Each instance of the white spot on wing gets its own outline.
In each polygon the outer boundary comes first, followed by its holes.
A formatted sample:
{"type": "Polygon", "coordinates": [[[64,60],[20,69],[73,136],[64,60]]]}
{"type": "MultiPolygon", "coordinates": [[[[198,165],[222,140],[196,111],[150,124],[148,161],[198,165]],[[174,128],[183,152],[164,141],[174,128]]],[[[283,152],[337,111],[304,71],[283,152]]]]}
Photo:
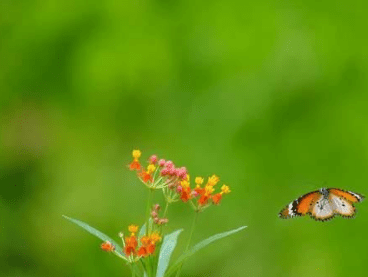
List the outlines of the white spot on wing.
{"type": "Polygon", "coordinates": [[[289,216],[293,217],[294,216],[295,216],[294,212],[292,210],[293,202],[291,202],[288,207],[288,212],[289,216]]]}
{"type": "Polygon", "coordinates": [[[332,194],[330,197],[331,201],[333,205],[334,212],[337,214],[340,214],[346,216],[353,216],[355,211],[355,210],[351,203],[343,198],[341,197],[336,196],[332,194]]]}
{"type": "Polygon", "coordinates": [[[334,213],[332,205],[329,201],[322,196],[315,202],[315,203],[311,212],[313,216],[317,219],[321,219],[322,220],[327,219],[331,217],[333,217],[334,213]]]}

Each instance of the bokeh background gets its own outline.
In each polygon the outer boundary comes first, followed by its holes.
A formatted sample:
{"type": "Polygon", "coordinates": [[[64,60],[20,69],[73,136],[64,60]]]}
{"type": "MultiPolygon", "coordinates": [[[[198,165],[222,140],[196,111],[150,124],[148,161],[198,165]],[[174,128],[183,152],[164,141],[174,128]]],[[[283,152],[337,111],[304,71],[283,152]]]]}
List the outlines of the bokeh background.
{"type": "MultiPolygon", "coordinates": [[[[131,160],[131,149],[142,149],[144,161],[153,153],[188,168],[192,176],[217,174],[233,189],[219,207],[213,207],[201,215],[193,241],[197,242],[207,236],[243,225],[249,226],[246,230],[208,247],[189,260],[183,269],[183,276],[360,276],[366,272],[368,260],[367,249],[368,205],[364,202],[357,205],[358,215],[352,220],[338,218],[326,223],[316,222],[308,217],[282,221],[277,215],[281,208],[300,195],[324,186],[339,187],[367,194],[368,138],[368,95],[367,14],[365,1],[192,1],[141,0],[133,1],[19,1],[1,0],[0,8],[0,276],[129,276],[128,268],[118,259],[99,250],[100,241],[62,218],[62,214],[83,220],[114,238],[131,223],[143,224],[147,191],[126,167],[131,160]]],[[[189,206],[178,203],[171,208],[169,230],[184,228],[175,258],[188,236],[192,214],[189,206]]]]}

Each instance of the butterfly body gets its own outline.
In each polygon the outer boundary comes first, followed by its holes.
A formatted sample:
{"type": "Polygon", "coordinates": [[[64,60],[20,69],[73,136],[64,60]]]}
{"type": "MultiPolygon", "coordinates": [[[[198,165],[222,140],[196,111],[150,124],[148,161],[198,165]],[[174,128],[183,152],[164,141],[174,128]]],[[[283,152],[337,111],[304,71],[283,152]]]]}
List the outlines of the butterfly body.
{"type": "Polygon", "coordinates": [[[335,188],[322,188],[317,191],[313,191],[302,196],[293,201],[278,213],[280,218],[290,218],[298,216],[303,216],[309,214],[314,220],[324,221],[332,219],[336,214],[348,218],[354,217],[356,211],[353,203],[361,202],[364,198],[364,196],[360,194],[335,188]]]}

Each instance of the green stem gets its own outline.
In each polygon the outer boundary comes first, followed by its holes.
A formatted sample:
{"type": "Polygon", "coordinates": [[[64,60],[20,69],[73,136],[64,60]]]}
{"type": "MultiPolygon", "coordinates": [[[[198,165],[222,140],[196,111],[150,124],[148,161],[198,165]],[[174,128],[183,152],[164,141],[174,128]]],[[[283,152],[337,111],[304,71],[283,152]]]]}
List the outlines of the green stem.
{"type": "MultiPolygon", "coordinates": [[[[185,252],[187,252],[189,248],[190,244],[194,231],[198,216],[199,212],[197,211],[196,210],[195,214],[192,224],[190,234],[186,247],[185,252]]],[[[180,275],[181,270],[184,263],[184,261],[180,266],[177,272],[176,277],[179,277],[180,275]]]]}
{"type": "MultiPolygon", "coordinates": [[[[169,203],[167,200],[165,207],[163,215],[163,219],[164,217],[165,219],[168,212],[169,203]]],[[[159,232],[162,236],[162,232],[163,226],[162,224],[159,228],[159,232]]]]}
{"type": "Polygon", "coordinates": [[[135,265],[133,264],[131,265],[132,277],[135,277],[136,276],[135,271],[135,265]]]}
{"type": "Polygon", "coordinates": [[[150,212],[152,197],[153,193],[153,189],[149,189],[149,193],[148,198],[146,212],[146,235],[148,235],[149,231],[149,224],[150,212]]]}
{"type": "Polygon", "coordinates": [[[169,203],[167,200],[164,211],[163,218],[167,218],[166,217],[168,210],[169,203]]]}

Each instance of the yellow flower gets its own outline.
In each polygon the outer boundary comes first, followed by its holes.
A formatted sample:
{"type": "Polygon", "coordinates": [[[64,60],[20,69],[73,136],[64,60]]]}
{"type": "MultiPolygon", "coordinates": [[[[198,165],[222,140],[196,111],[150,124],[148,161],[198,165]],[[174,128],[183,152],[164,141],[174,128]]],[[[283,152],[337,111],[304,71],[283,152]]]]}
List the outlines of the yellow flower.
{"type": "Polygon", "coordinates": [[[183,188],[188,188],[190,185],[188,181],[184,180],[182,181],[180,182],[182,183],[180,183],[183,188]]]}
{"type": "Polygon", "coordinates": [[[205,193],[207,194],[211,194],[214,190],[213,186],[209,185],[206,185],[205,188],[205,193]]]}
{"type": "Polygon", "coordinates": [[[136,159],[140,158],[141,154],[141,151],[139,150],[133,150],[132,155],[134,159],[136,159]]]}
{"type": "Polygon", "coordinates": [[[157,233],[153,233],[150,235],[150,239],[151,239],[153,243],[155,243],[161,240],[161,236],[157,233]]]}
{"type": "Polygon", "coordinates": [[[227,194],[231,192],[230,188],[228,187],[230,186],[224,185],[221,187],[221,193],[223,193],[227,194]]]}
{"type": "Polygon", "coordinates": [[[212,175],[212,176],[208,178],[207,186],[208,185],[213,186],[217,184],[219,181],[219,177],[215,175],[212,175]]]}
{"type": "Polygon", "coordinates": [[[129,226],[128,227],[129,232],[133,233],[131,234],[134,235],[138,230],[138,226],[137,225],[133,225],[133,224],[129,226]]]}
{"type": "Polygon", "coordinates": [[[195,183],[198,185],[202,185],[204,181],[205,180],[201,177],[196,177],[195,179],[195,183]]]}
{"type": "Polygon", "coordinates": [[[154,172],[156,168],[153,164],[150,164],[147,168],[147,172],[150,174],[154,172]]]}

